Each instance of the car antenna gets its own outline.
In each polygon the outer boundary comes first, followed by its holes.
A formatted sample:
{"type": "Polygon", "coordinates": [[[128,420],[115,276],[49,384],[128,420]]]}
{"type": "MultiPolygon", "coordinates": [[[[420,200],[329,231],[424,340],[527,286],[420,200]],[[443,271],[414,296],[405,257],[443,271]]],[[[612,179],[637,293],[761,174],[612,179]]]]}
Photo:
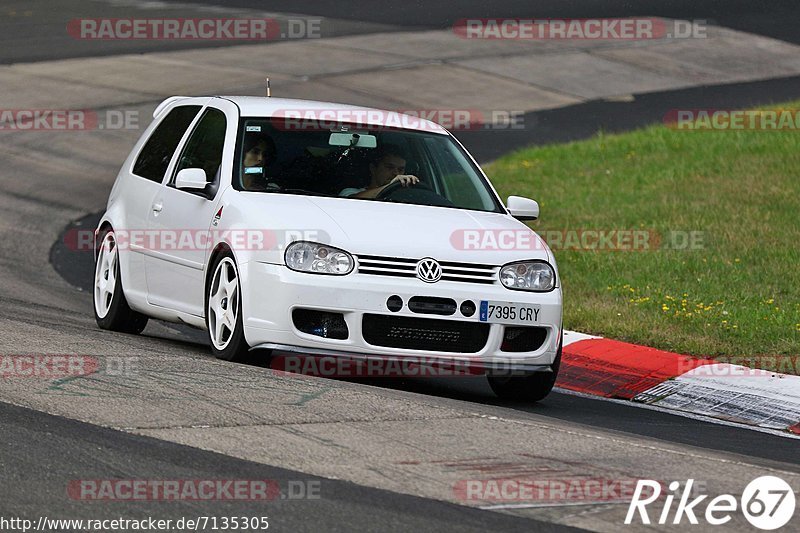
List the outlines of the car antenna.
{"type": "Polygon", "coordinates": [[[266,79],[266,97],[271,97],[270,80],[270,79],[268,76],[266,79]]]}

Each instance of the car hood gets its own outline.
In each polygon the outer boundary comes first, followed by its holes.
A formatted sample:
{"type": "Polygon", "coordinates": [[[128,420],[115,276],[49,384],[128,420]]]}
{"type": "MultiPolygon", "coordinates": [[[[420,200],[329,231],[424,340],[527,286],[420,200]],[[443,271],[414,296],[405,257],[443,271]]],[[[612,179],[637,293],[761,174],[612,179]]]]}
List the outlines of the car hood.
{"type": "Polygon", "coordinates": [[[507,215],[458,209],[373,201],[314,198],[312,202],[336,223],[345,239],[341,246],[357,255],[372,255],[413,258],[432,257],[438,260],[494,264],[498,264],[519,259],[548,259],[546,246],[541,238],[527,226],[507,215]]]}
{"type": "MultiPolygon", "coordinates": [[[[355,255],[369,255],[418,259],[429,256],[441,261],[465,262],[498,265],[515,260],[534,259],[552,261],[548,247],[539,236],[524,224],[508,215],[458,209],[364,200],[256,193],[248,195],[248,203],[262,216],[252,213],[271,227],[294,231],[287,239],[279,238],[279,248],[293,240],[313,240],[339,247],[355,255]]],[[[278,256],[269,258],[268,263],[278,260],[278,256]]]]}

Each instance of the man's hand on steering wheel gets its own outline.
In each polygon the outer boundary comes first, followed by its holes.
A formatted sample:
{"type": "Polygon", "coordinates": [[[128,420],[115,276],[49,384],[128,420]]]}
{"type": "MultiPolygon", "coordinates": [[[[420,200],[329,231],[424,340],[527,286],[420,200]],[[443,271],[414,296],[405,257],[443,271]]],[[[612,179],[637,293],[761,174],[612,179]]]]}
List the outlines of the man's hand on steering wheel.
{"type": "Polygon", "coordinates": [[[400,183],[403,187],[407,187],[419,183],[419,178],[413,175],[406,175],[402,174],[394,177],[386,186],[387,187],[395,183],[400,183]]]}
{"type": "Polygon", "coordinates": [[[385,199],[389,198],[397,192],[403,190],[409,190],[413,186],[414,190],[421,189],[428,190],[432,190],[428,184],[422,181],[417,177],[413,175],[399,175],[394,178],[386,185],[380,188],[374,198],[379,199],[385,199]]]}
{"type": "Polygon", "coordinates": [[[352,197],[363,198],[371,198],[382,199],[388,197],[396,191],[413,186],[424,188],[429,188],[426,183],[422,182],[419,178],[413,175],[408,175],[402,174],[396,176],[385,185],[379,187],[371,188],[356,194],[352,197]]]}

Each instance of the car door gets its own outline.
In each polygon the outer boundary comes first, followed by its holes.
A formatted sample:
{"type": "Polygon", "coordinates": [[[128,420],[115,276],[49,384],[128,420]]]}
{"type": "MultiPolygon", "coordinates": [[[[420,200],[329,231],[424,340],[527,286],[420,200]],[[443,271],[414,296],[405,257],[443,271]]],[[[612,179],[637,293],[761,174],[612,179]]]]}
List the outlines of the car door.
{"type": "Polygon", "coordinates": [[[198,105],[182,105],[174,107],[143,136],[143,141],[136,157],[121,181],[122,189],[119,195],[125,199],[122,225],[116,228],[118,242],[128,244],[121,247],[121,253],[128,254],[127,260],[121,263],[127,267],[122,278],[126,280],[126,289],[144,301],[147,290],[144,269],[145,257],[148,252],[144,236],[148,221],[148,216],[153,200],[162,188],[166,178],[168,168],[181,141],[203,106],[198,105]]]}
{"type": "Polygon", "coordinates": [[[158,249],[146,257],[145,262],[149,303],[197,316],[203,316],[204,298],[204,268],[213,243],[209,237],[212,221],[219,207],[222,190],[230,183],[233,147],[235,140],[238,112],[234,104],[224,100],[217,99],[205,107],[187,139],[182,144],[179,156],[171,171],[170,179],[154,198],[148,218],[148,231],[158,239],[158,249]],[[209,183],[205,190],[182,190],[175,187],[176,176],[182,169],[202,168],[209,183]]]}

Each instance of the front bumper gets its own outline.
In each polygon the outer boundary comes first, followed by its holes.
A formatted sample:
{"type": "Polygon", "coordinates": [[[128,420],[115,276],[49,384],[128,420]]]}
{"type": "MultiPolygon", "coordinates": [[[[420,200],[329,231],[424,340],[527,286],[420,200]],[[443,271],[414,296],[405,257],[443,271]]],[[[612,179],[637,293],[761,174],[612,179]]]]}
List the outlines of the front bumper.
{"type": "Polygon", "coordinates": [[[429,284],[416,279],[354,273],[344,276],[329,276],[295,272],[282,265],[249,262],[240,265],[243,322],[245,337],[250,346],[277,349],[289,347],[305,349],[311,354],[357,354],[373,357],[392,357],[413,356],[450,361],[455,360],[479,361],[486,366],[509,366],[520,368],[544,369],[553,363],[559,346],[562,314],[562,299],[560,287],[546,294],[508,290],[498,283],[492,285],[447,281],[429,284]],[[491,324],[486,341],[481,349],[473,353],[458,353],[370,345],[364,338],[362,323],[365,314],[433,320],[459,321],[477,328],[486,323],[479,321],[479,312],[468,318],[458,311],[450,316],[413,313],[406,304],[400,311],[392,312],[387,308],[387,299],[395,294],[407,303],[414,296],[452,298],[459,305],[468,299],[478,304],[482,299],[534,305],[540,309],[536,325],[546,331],[544,342],[535,350],[527,352],[508,352],[501,349],[506,325],[491,324]],[[296,308],[342,313],[349,335],[345,340],[325,338],[299,331],[294,325],[292,313],[296,308]]]}

